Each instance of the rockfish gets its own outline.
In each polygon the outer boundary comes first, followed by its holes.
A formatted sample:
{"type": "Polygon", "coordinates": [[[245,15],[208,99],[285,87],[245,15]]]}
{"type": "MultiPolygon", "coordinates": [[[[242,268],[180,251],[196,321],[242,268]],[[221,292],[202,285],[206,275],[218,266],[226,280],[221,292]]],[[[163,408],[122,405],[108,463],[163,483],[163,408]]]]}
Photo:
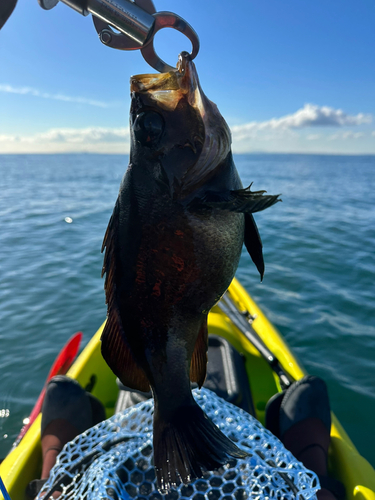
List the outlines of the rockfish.
{"type": "Polygon", "coordinates": [[[243,241],[262,276],[264,271],[261,242],[252,214],[274,204],[279,198],[243,188],[232,158],[230,130],[215,105],[202,92],[194,64],[187,53],[181,53],[176,70],[168,73],[139,75],[131,78],[131,108],[130,115],[131,149],[129,166],[122,180],[117,201],[103,241],[106,302],[108,306],[108,319],[101,338],[103,357],[125,386],[143,391],[151,390],[154,398],[154,462],[159,488],[166,491],[180,479],[185,483],[202,475],[202,469],[212,470],[226,463],[229,457],[243,457],[247,455],[218,429],[195,402],[191,392],[191,380],[201,387],[205,379],[208,341],[207,320],[208,312],[226,291],[236,273],[243,241]]]}

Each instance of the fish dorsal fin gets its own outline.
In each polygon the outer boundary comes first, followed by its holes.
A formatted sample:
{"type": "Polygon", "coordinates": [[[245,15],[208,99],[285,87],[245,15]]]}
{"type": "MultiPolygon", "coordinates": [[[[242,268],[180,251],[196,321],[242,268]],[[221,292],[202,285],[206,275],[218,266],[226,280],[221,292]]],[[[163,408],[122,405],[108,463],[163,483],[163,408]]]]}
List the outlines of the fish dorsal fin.
{"type": "Polygon", "coordinates": [[[199,388],[201,388],[203,384],[206,377],[207,365],[208,336],[207,324],[207,320],[205,319],[201,326],[195,346],[191,362],[190,373],[190,381],[198,383],[199,388]]]}
{"type": "Polygon", "coordinates": [[[130,348],[127,343],[119,310],[118,299],[116,291],[116,261],[118,253],[117,242],[119,211],[119,206],[117,201],[105,235],[102,248],[105,252],[102,276],[105,274],[105,286],[106,300],[108,307],[108,315],[106,324],[101,337],[101,351],[104,359],[115,374],[125,386],[145,392],[150,390],[149,382],[143,370],[139,366],[134,358],[130,348]]]}

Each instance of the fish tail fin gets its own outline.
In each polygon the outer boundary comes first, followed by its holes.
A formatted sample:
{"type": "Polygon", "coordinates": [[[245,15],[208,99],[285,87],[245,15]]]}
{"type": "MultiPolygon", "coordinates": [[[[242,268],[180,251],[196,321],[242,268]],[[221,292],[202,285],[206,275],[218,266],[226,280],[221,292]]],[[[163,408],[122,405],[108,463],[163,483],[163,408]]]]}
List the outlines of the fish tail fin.
{"type": "Polygon", "coordinates": [[[228,462],[230,457],[244,458],[249,454],[239,448],[228,438],[217,427],[194,401],[191,405],[179,408],[171,418],[164,418],[156,406],[154,416],[154,462],[159,491],[168,491],[181,481],[186,484],[197,478],[202,477],[202,470],[214,470],[228,462]]]}

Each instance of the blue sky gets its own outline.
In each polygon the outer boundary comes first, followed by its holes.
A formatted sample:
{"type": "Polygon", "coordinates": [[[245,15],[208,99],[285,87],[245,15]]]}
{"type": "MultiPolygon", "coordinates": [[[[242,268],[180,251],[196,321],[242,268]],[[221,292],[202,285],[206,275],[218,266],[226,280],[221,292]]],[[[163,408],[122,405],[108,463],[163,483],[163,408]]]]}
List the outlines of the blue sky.
{"type": "MultiPolygon", "coordinates": [[[[155,0],[157,11],[170,10],[184,17],[199,33],[202,49],[195,60],[204,92],[216,103],[232,130],[234,151],[240,153],[256,151],[279,152],[358,154],[375,154],[375,4],[373,0],[259,0],[249,1],[155,0]]],[[[52,11],[43,11],[36,0],[19,0],[12,16],[0,32],[0,153],[85,151],[90,152],[117,153],[129,151],[128,120],[130,75],[152,70],[143,60],[139,51],[127,52],[110,49],[99,42],[91,17],[83,17],[60,2],[52,11]]],[[[179,51],[190,50],[190,42],[182,35],[168,28],[156,36],[156,47],[161,56],[171,64],[175,64],[179,51]]]]}

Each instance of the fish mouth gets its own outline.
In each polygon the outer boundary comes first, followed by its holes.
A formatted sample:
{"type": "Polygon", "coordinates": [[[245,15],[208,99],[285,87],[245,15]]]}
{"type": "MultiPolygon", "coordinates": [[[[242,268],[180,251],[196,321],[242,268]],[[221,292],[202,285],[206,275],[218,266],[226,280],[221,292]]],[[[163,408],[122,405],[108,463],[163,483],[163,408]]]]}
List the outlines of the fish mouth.
{"type": "Polygon", "coordinates": [[[130,84],[131,93],[146,94],[154,100],[156,105],[169,111],[173,111],[177,106],[180,100],[187,97],[190,105],[197,107],[201,104],[201,91],[197,72],[188,52],[182,52],[179,56],[175,70],[166,73],[152,74],[145,74],[135,75],[131,77],[130,84]]]}

